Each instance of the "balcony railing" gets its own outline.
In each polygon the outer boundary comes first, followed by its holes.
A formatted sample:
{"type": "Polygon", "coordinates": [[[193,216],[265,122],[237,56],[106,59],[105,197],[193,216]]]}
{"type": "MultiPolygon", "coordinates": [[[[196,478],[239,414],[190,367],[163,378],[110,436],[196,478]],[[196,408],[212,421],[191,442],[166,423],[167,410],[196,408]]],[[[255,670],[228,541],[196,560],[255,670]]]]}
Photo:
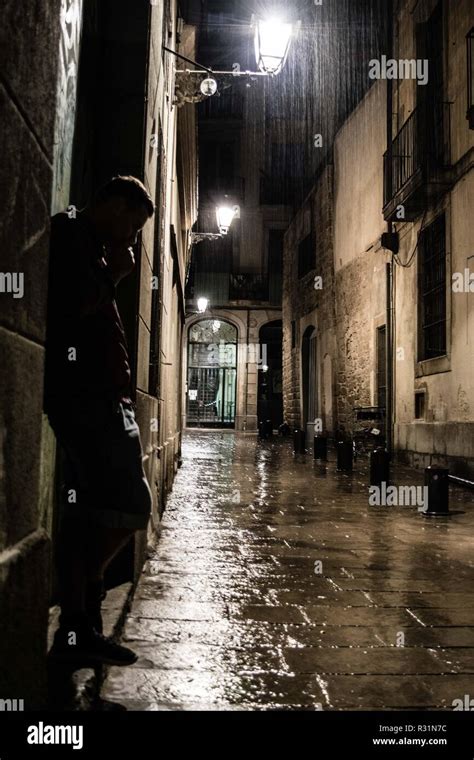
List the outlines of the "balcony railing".
{"type": "Polygon", "coordinates": [[[269,283],[267,275],[248,273],[241,274],[230,274],[229,300],[233,301],[238,300],[263,301],[268,301],[269,297],[269,283]]]}
{"type": "Polygon", "coordinates": [[[415,173],[419,166],[418,143],[416,139],[416,134],[418,122],[416,109],[405,123],[393,141],[392,145],[387,151],[384,156],[384,206],[392,199],[415,173]]]}
{"type": "Polygon", "coordinates": [[[421,198],[434,193],[436,187],[442,189],[449,163],[450,149],[449,141],[450,131],[450,117],[449,104],[435,102],[416,108],[409,117],[396,136],[384,156],[384,210],[386,219],[391,218],[397,205],[404,205],[409,214],[418,212],[421,198]]]}

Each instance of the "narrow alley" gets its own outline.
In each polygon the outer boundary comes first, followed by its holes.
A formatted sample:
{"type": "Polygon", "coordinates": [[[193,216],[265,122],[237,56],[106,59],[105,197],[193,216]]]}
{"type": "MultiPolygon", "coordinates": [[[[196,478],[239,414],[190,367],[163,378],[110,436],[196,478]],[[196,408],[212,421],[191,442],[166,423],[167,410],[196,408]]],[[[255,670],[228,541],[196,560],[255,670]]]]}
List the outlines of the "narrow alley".
{"type": "MultiPolygon", "coordinates": [[[[165,710],[304,709],[308,710],[453,709],[453,702],[472,692],[474,668],[474,565],[470,540],[473,526],[472,493],[451,488],[451,517],[427,519],[412,507],[367,506],[367,461],[357,460],[353,474],[337,472],[334,457],[325,465],[313,461],[311,455],[295,457],[291,440],[279,438],[261,441],[241,433],[192,431],[185,433],[182,464],[164,515],[157,551],[147,560],[122,637],[140,657],[132,668],[111,668],[101,697],[132,710],[165,710]]],[[[394,471],[394,482],[422,484],[422,473],[398,466],[394,471]]]]}
{"type": "Polygon", "coordinates": [[[285,737],[320,757],[325,738],[331,757],[380,757],[416,744],[423,759],[474,760],[474,0],[52,0],[6,1],[0,29],[0,197],[0,760],[63,744],[95,758],[99,747],[116,760],[155,750],[189,739],[194,754],[226,751],[224,742],[266,759],[285,737]],[[264,740],[261,753],[247,729],[253,724],[264,740]]]}

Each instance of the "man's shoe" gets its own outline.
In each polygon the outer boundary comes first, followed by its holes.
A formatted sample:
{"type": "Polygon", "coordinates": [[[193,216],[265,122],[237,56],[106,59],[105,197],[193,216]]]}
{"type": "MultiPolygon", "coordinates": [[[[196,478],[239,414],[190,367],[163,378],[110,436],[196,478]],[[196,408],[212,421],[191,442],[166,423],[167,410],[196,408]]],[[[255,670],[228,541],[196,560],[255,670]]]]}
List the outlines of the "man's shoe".
{"type": "Polygon", "coordinates": [[[53,645],[49,653],[50,662],[88,666],[94,666],[100,664],[106,664],[120,666],[129,666],[138,660],[137,655],[131,650],[108,639],[91,627],[88,626],[74,630],[61,626],[56,632],[53,645]]]}

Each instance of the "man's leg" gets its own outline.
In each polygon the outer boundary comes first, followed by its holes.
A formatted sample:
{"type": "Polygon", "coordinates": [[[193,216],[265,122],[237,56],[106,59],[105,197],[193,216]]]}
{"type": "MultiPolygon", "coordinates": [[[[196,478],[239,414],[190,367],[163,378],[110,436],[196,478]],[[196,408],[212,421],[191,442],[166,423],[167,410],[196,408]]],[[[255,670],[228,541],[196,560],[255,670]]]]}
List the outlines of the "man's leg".
{"type": "Polygon", "coordinates": [[[85,595],[86,583],[102,582],[105,569],[111,561],[132,537],[135,531],[127,528],[116,528],[93,524],[83,521],[70,519],[64,522],[59,539],[58,556],[58,572],[60,587],[60,605],[64,614],[71,616],[79,616],[85,612],[85,595]]]}
{"type": "Polygon", "coordinates": [[[57,565],[59,588],[59,602],[61,609],[61,622],[72,620],[81,620],[85,615],[85,543],[87,532],[87,526],[81,521],[64,517],[58,538],[57,557],[57,565]]]}
{"type": "Polygon", "coordinates": [[[135,532],[124,528],[112,528],[99,525],[94,525],[92,530],[88,533],[85,544],[86,567],[85,572],[86,579],[85,594],[85,610],[89,621],[100,634],[103,629],[101,611],[102,603],[106,595],[103,576],[107,567],[120,550],[127,544],[135,532]]]}
{"type": "Polygon", "coordinates": [[[59,568],[61,580],[61,602],[62,610],[56,650],[59,657],[68,656],[64,638],[76,628],[81,629],[82,651],[111,664],[130,664],[137,659],[133,652],[99,636],[102,631],[101,604],[104,597],[103,577],[106,567],[139,527],[146,527],[152,504],[151,492],[142,466],[142,451],[138,428],[131,405],[120,404],[116,415],[101,427],[78,425],[65,431],[62,442],[67,456],[68,471],[65,480],[68,491],[75,493],[77,500],[70,506],[61,544],[61,560],[59,568]],[[106,524],[110,521],[134,526],[125,528],[106,524]]]}
{"type": "Polygon", "coordinates": [[[123,545],[129,540],[133,532],[128,529],[100,526],[87,521],[70,519],[62,525],[60,549],[58,555],[58,569],[60,584],[60,598],[61,612],[60,623],[50,655],[54,661],[78,664],[88,664],[107,663],[117,665],[129,665],[136,661],[137,657],[131,650],[102,637],[102,624],[100,612],[103,585],[102,578],[105,568],[123,545]],[[95,586],[96,592],[95,604],[91,608],[90,590],[95,586]]]}
{"type": "Polygon", "coordinates": [[[85,547],[86,569],[86,575],[88,582],[102,581],[105,570],[111,561],[128,542],[136,531],[126,528],[116,528],[99,525],[95,525],[90,528],[86,538],[85,547]]]}

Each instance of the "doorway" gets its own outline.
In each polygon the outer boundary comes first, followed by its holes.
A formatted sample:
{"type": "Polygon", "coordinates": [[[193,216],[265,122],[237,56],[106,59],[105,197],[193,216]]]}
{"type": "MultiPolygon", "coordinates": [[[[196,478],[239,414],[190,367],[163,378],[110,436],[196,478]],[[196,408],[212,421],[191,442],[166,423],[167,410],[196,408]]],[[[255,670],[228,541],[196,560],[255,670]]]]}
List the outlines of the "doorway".
{"type": "Polygon", "coordinates": [[[317,370],[317,340],[316,329],[310,325],[305,331],[303,336],[301,354],[302,378],[302,416],[303,428],[306,432],[308,442],[311,442],[314,436],[314,425],[315,421],[318,416],[318,393],[317,370]]]}
{"type": "Polygon", "coordinates": [[[278,429],[283,421],[282,369],[282,320],[275,320],[261,327],[259,335],[258,393],[257,406],[258,422],[271,420],[273,430],[278,429]]]}
{"type": "Polygon", "coordinates": [[[188,362],[186,404],[186,423],[188,427],[234,428],[236,411],[237,361],[237,328],[230,323],[217,319],[206,319],[196,323],[189,328],[188,339],[188,362]]]}

